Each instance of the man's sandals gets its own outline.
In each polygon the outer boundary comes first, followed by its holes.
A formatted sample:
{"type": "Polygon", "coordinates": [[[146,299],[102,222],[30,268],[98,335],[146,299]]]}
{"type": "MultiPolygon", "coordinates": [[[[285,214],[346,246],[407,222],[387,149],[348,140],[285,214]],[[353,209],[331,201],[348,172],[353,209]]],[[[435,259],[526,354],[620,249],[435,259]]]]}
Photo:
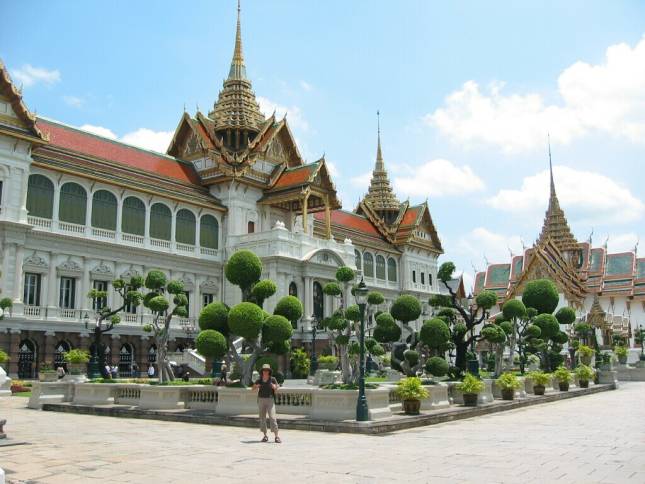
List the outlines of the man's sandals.
{"type": "Polygon", "coordinates": [[[268,442],[268,440],[269,440],[267,435],[264,435],[264,436],[261,441],[262,442],[268,442]]]}
{"type": "Polygon", "coordinates": [[[280,438],[276,436],[275,439],[275,443],[282,443],[281,439],[280,438]]]}

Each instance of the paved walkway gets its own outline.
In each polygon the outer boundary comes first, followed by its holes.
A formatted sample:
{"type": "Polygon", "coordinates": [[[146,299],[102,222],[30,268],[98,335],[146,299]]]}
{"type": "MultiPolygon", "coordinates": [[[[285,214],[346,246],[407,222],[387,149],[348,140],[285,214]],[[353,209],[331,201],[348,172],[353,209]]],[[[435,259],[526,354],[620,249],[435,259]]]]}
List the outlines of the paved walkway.
{"type": "Polygon", "coordinates": [[[0,415],[8,420],[7,431],[14,440],[28,441],[30,445],[0,446],[0,465],[7,473],[8,482],[55,483],[103,483],[230,482],[265,483],[428,482],[541,482],[587,483],[598,482],[645,483],[645,383],[629,383],[614,391],[482,417],[378,436],[285,431],[282,445],[258,443],[259,433],[249,429],[42,412],[25,409],[26,399],[0,397],[0,415]]]}

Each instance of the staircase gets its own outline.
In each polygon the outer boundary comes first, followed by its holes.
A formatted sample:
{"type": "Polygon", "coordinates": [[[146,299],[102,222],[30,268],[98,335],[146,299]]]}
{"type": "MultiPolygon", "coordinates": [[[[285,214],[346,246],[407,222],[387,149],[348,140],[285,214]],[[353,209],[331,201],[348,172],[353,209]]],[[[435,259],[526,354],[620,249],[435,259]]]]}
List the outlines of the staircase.
{"type": "Polygon", "coordinates": [[[185,366],[190,370],[192,374],[206,376],[206,362],[204,357],[199,354],[196,350],[192,349],[181,352],[168,352],[168,358],[171,362],[175,362],[179,366],[185,366]]]}

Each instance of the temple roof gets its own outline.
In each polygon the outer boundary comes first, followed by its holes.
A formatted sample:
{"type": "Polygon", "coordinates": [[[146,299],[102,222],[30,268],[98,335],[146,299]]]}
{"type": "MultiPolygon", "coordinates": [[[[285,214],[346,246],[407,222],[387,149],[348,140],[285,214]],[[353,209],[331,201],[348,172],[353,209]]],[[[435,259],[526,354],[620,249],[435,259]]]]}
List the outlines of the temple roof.
{"type": "Polygon", "coordinates": [[[377,148],[376,161],[368,191],[363,200],[371,206],[376,212],[387,211],[391,211],[398,212],[401,204],[397,199],[393,192],[384,163],[382,155],[380,135],[380,121],[379,123],[377,142],[377,148]]]}
{"type": "Polygon", "coordinates": [[[250,82],[246,76],[246,69],[244,61],[242,45],[240,14],[240,7],[238,1],[238,11],[235,46],[228,77],[224,82],[222,89],[212,111],[207,116],[215,121],[215,129],[220,130],[229,128],[238,129],[244,129],[255,132],[259,131],[265,121],[265,117],[261,112],[250,82]]]}
{"type": "Polygon", "coordinates": [[[555,188],[551,158],[550,147],[549,150],[550,186],[550,194],[548,207],[546,212],[543,226],[537,242],[542,242],[548,238],[552,240],[561,251],[574,250],[579,249],[579,245],[572,233],[570,229],[563,210],[561,209],[555,188]]]}

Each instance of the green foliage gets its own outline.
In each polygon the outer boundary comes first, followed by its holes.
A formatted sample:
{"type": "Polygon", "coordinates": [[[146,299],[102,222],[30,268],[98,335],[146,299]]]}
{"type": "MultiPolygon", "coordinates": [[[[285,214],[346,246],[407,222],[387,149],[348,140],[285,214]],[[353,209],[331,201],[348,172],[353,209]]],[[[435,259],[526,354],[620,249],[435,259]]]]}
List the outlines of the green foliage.
{"type": "Polygon", "coordinates": [[[13,307],[13,303],[11,299],[11,298],[6,297],[1,299],[0,300],[0,307],[3,311],[4,310],[8,308],[12,308],[13,307]]]}
{"type": "Polygon", "coordinates": [[[115,314],[110,317],[110,323],[115,326],[119,324],[121,322],[121,318],[120,316],[115,314]]]}
{"type": "Polygon", "coordinates": [[[309,357],[305,351],[301,349],[297,349],[292,352],[291,356],[292,368],[293,377],[297,379],[305,378],[308,376],[310,367],[310,361],[309,357]]]}
{"type": "Polygon", "coordinates": [[[148,307],[152,312],[162,313],[167,310],[169,306],[169,302],[165,297],[160,295],[157,295],[149,299],[148,303],[148,307]]]}
{"type": "Polygon", "coordinates": [[[595,371],[589,366],[583,364],[579,364],[574,370],[575,374],[580,381],[589,381],[593,379],[595,375],[595,371]]]}
{"type": "Polygon", "coordinates": [[[153,326],[150,324],[144,324],[142,328],[143,332],[147,333],[151,333],[153,330],[153,326]]]}
{"type": "Polygon", "coordinates": [[[64,353],[64,360],[69,363],[74,364],[80,364],[89,362],[90,358],[90,355],[88,351],[79,349],[72,349],[64,353]]]}
{"type": "Polygon", "coordinates": [[[388,325],[392,324],[396,325],[395,321],[391,314],[383,312],[376,317],[376,324],[379,325],[388,325]]]}
{"type": "Polygon", "coordinates": [[[417,298],[411,295],[402,295],[397,298],[390,309],[390,314],[397,320],[405,324],[415,320],[420,316],[422,308],[420,303],[417,298]]]}
{"type": "Polygon", "coordinates": [[[320,369],[324,369],[332,371],[336,369],[338,365],[338,358],[331,355],[321,356],[318,359],[318,365],[320,369]]]}
{"type": "Polygon", "coordinates": [[[570,372],[567,368],[563,366],[559,366],[553,373],[553,375],[556,379],[559,382],[563,383],[567,383],[572,381],[572,376],[570,372]]]}
{"type": "Polygon", "coordinates": [[[347,345],[349,342],[349,336],[342,334],[337,336],[335,341],[336,343],[337,344],[341,346],[347,345]]]}
{"type": "Polygon", "coordinates": [[[484,389],[484,382],[480,380],[476,377],[470,373],[466,373],[462,381],[456,385],[457,389],[464,394],[477,394],[481,393],[484,389]]]}
{"type": "Polygon", "coordinates": [[[270,341],[267,346],[269,351],[274,354],[279,355],[283,355],[288,353],[291,349],[291,339],[279,341],[270,341]]]}
{"type": "Polygon", "coordinates": [[[370,348],[369,351],[370,354],[376,357],[380,357],[384,355],[386,351],[385,350],[385,349],[381,344],[377,343],[370,348]]]}
{"type": "Polygon", "coordinates": [[[533,323],[540,328],[541,332],[540,336],[544,339],[550,339],[556,336],[560,331],[558,320],[551,314],[542,313],[544,314],[540,314],[534,318],[533,323]]]}
{"type": "Polygon", "coordinates": [[[484,310],[488,310],[497,304],[498,297],[496,293],[492,291],[484,290],[477,295],[475,301],[478,307],[484,310]]]}
{"type": "Polygon", "coordinates": [[[527,373],[527,378],[531,379],[534,385],[542,386],[546,386],[551,382],[552,376],[551,374],[540,371],[535,371],[527,373]]]}
{"type": "Polygon", "coordinates": [[[394,323],[391,325],[377,325],[373,332],[373,335],[376,340],[382,343],[389,343],[398,341],[401,337],[401,328],[394,323]]]}
{"type": "Polygon", "coordinates": [[[274,310],[274,314],[284,316],[288,321],[293,322],[298,321],[302,316],[303,312],[303,308],[302,304],[298,298],[294,296],[285,296],[279,300],[274,310]]]}
{"type": "Polygon", "coordinates": [[[585,336],[591,333],[592,329],[591,325],[587,323],[579,323],[575,325],[574,329],[577,334],[581,336],[585,336]]]}
{"type": "Polygon", "coordinates": [[[367,302],[368,304],[374,306],[379,305],[384,303],[385,299],[382,293],[375,291],[371,291],[368,293],[367,302]]]}
{"type": "Polygon", "coordinates": [[[483,327],[480,333],[482,338],[491,343],[504,343],[506,340],[506,334],[502,328],[498,325],[490,324],[483,327]]]}
{"type": "Polygon", "coordinates": [[[265,279],[259,281],[253,285],[251,292],[252,297],[260,304],[265,300],[273,295],[277,290],[277,286],[275,282],[269,279],[265,279]]]}
{"type": "Polygon", "coordinates": [[[176,280],[173,280],[169,281],[166,287],[167,291],[171,294],[176,295],[180,295],[178,294],[184,295],[184,283],[181,281],[176,280]]]}
{"type": "Polygon", "coordinates": [[[556,312],[555,316],[559,323],[564,325],[568,325],[573,323],[576,319],[576,314],[574,309],[570,307],[562,307],[556,312]]]}
{"type": "Polygon", "coordinates": [[[415,366],[419,361],[420,356],[418,352],[414,350],[410,349],[409,349],[404,352],[404,358],[408,363],[411,367],[415,366]]]}
{"type": "Polygon", "coordinates": [[[144,280],[142,276],[136,276],[132,276],[129,281],[127,285],[131,288],[135,290],[137,290],[144,286],[144,280]]]}
{"type": "Polygon", "coordinates": [[[467,331],[467,327],[465,323],[459,322],[460,323],[456,323],[453,327],[453,332],[455,336],[459,337],[464,335],[467,331]]]}
{"type": "Polygon", "coordinates": [[[228,325],[231,332],[236,335],[248,340],[256,340],[260,333],[264,318],[264,314],[261,308],[255,304],[248,302],[243,302],[230,309],[228,317],[228,325]]]}
{"type": "Polygon", "coordinates": [[[541,330],[539,326],[532,324],[526,328],[525,332],[525,336],[528,338],[539,338],[541,335],[541,330]]]}
{"type": "Polygon", "coordinates": [[[528,307],[536,309],[540,313],[552,314],[557,307],[559,300],[559,294],[556,286],[550,279],[537,279],[527,283],[522,296],[522,302],[528,307]]]}
{"type": "Polygon", "coordinates": [[[442,357],[436,356],[428,359],[425,366],[426,372],[436,377],[440,377],[444,376],[448,373],[449,367],[449,363],[442,357]]]}
{"type": "Polygon", "coordinates": [[[440,267],[437,274],[438,279],[444,282],[448,282],[452,277],[453,274],[456,269],[454,263],[448,261],[443,263],[440,267]]]}
{"type": "Polygon", "coordinates": [[[198,320],[199,326],[201,330],[205,330],[210,329],[218,331],[225,336],[227,336],[229,332],[228,323],[228,316],[229,308],[224,304],[220,302],[214,302],[204,307],[200,312],[198,320]]]}
{"type": "Polygon", "coordinates": [[[514,328],[513,324],[509,321],[504,321],[499,324],[499,325],[507,336],[509,336],[513,334],[514,330],[514,328]]]}
{"type": "Polygon", "coordinates": [[[397,382],[396,394],[403,400],[420,400],[428,397],[428,392],[422,385],[421,379],[417,377],[406,377],[397,382]]]}
{"type": "Polygon", "coordinates": [[[337,269],[335,276],[337,281],[344,283],[352,281],[354,279],[355,275],[354,271],[350,267],[344,266],[337,269]]]}
{"type": "Polygon", "coordinates": [[[429,305],[435,308],[439,308],[443,307],[444,308],[451,307],[452,304],[450,296],[444,295],[434,295],[429,298],[429,305]]]}
{"type": "Polygon", "coordinates": [[[356,341],[351,341],[348,345],[348,355],[353,356],[358,356],[360,353],[360,346],[358,342],[356,341]]]}
{"type": "Polygon", "coordinates": [[[424,322],[420,331],[420,340],[432,350],[445,350],[445,346],[450,340],[450,330],[447,324],[441,318],[434,318],[424,322]]]}
{"type": "Polygon", "coordinates": [[[519,389],[522,385],[522,381],[520,381],[514,373],[510,372],[505,372],[496,380],[496,384],[498,385],[500,389],[505,390],[514,390],[519,389]]]}
{"type": "Polygon", "coordinates": [[[579,345],[578,350],[578,355],[581,357],[586,358],[590,358],[594,355],[595,351],[594,349],[586,345],[579,345]]]}
{"type": "Polygon", "coordinates": [[[262,271],[262,263],[258,256],[249,250],[239,250],[232,255],[225,266],[225,275],[228,281],[244,290],[252,287],[260,278],[262,271]]]}
{"type": "Polygon", "coordinates": [[[568,335],[564,332],[560,331],[550,339],[556,343],[562,345],[568,342],[568,335]]]}
{"type": "Polygon", "coordinates": [[[156,270],[151,270],[147,275],[145,281],[145,288],[152,290],[158,290],[164,288],[166,285],[166,280],[167,282],[166,276],[162,271],[156,270]]]}
{"type": "Polygon", "coordinates": [[[196,348],[201,355],[208,358],[219,359],[223,358],[227,351],[228,345],[225,336],[217,331],[212,329],[208,329],[200,332],[195,340],[196,348]]]}
{"type": "Polygon", "coordinates": [[[187,306],[188,304],[188,299],[186,295],[182,292],[174,295],[173,299],[173,303],[177,306],[187,306]]]}
{"type": "Polygon", "coordinates": [[[342,290],[340,286],[337,282],[328,282],[323,288],[323,293],[327,295],[334,296],[339,296],[342,294],[342,290]]]}
{"type": "Polygon", "coordinates": [[[278,362],[276,358],[272,356],[268,355],[264,355],[257,358],[256,362],[254,364],[254,369],[259,372],[264,364],[269,364],[271,368],[274,373],[278,370],[278,362]]]}
{"type": "Polygon", "coordinates": [[[0,351],[0,363],[4,363],[8,361],[9,360],[9,356],[5,351],[1,350],[0,351]]]}
{"type": "Polygon", "coordinates": [[[624,346],[616,346],[615,348],[614,346],[614,351],[615,355],[619,358],[624,358],[628,356],[629,352],[628,348],[624,346]]]}
{"type": "Polygon", "coordinates": [[[264,323],[262,327],[262,334],[263,342],[268,343],[288,340],[291,338],[293,330],[291,323],[283,316],[279,315],[273,315],[264,320],[264,323]]]}
{"type": "Polygon", "coordinates": [[[361,312],[359,306],[358,307],[357,303],[346,308],[345,313],[345,318],[351,321],[352,321],[356,322],[361,320],[361,312]]]}
{"type": "Polygon", "coordinates": [[[348,323],[346,319],[340,314],[334,314],[332,317],[323,319],[322,323],[324,327],[332,331],[341,331],[346,328],[348,323]]]}
{"type": "Polygon", "coordinates": [[[502,309],[504,317],[508,320],[516,319],[524,319],[526,316],[526,308],[524,304],[521,300],[517,299],[511,299],[504,304],[502,309]]]}

